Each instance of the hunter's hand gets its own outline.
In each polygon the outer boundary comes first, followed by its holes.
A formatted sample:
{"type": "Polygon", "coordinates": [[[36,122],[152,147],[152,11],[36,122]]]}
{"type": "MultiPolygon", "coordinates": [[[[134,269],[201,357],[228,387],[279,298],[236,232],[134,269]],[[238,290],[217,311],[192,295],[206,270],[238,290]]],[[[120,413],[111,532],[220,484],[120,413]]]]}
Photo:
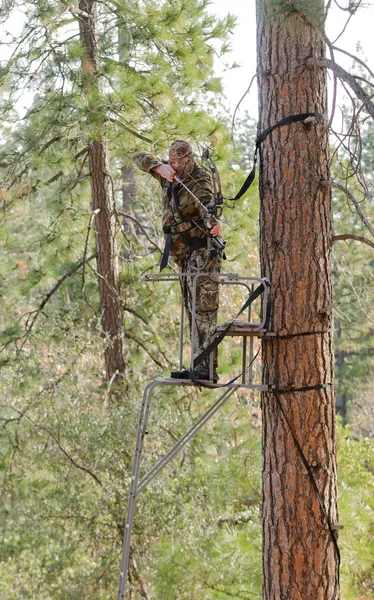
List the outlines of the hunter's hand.
{"type": "Polygon", "coordinates": [[[222,229],[222,225],[220,221],[216,220],[215,221],[213,224],[213,225],[210,230],[210,235],[216,237],[220,236],[222,229]]]}
{"type": "Polygon", "coordinates": [[[171,182],[174,180],[175,173],[176,173],[172,167],[170,165],[166,164],[162,164],[155,167],[151,171],[155,172],[165,179],[171,182]]]}

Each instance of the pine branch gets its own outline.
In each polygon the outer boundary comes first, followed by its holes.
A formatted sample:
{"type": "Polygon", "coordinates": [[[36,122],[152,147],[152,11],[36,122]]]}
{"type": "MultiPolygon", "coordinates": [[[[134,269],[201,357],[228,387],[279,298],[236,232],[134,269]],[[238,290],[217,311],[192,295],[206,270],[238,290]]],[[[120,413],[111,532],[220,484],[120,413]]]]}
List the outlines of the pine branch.
{"type": "MultiPolygon", "coordinates": [[[[37,156],[40,157],[50,146],[59,141],[63,139],[61,135],[56,135],[43,145],[37,153],[37,156]]],[[[28,164],[24,169],[14,177],[12,181],[9,185],[9,189],[13,187],[27,172],[29,168],[28,164]]],[[[76,160],[89,151],[87,146],[81,150],[74,156],[74,160],[76,160]]],[[[32,151],[32,147],[29,147],[25,152],[20,155],[17,155],[17,161],[19,162],[21,158],[25,155],[27,151],[32,151]]],[[[80,137],[77,137],[69,141],[69,143],[74,143],[75,141],[79,141],[80,137]]],[[[39,184],[41,180],[37,180],[35,186],[39,184]]]]}

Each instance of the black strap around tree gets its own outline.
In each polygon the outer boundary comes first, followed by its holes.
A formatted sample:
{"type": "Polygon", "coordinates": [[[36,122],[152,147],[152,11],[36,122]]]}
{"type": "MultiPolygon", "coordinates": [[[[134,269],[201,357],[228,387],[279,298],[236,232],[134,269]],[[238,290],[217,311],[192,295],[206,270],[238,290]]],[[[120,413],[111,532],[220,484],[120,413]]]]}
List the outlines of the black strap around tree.
{"type": "Polygon", "coordinates": [[[256,170],[257,156],[260,145],[273,130],[281,126],[294,122],[306,121],[307,119],[311,119],[321,121],[325,119],[321,113],[308,113],[310,112],[286,117],[271,126],[260,134],[256,139],[255,150],[253,160],[253,167],[239,191],[234,198],[227,199],[230,201],[235,201],[240,199],[248,189],[254,181],[256,170]]]}

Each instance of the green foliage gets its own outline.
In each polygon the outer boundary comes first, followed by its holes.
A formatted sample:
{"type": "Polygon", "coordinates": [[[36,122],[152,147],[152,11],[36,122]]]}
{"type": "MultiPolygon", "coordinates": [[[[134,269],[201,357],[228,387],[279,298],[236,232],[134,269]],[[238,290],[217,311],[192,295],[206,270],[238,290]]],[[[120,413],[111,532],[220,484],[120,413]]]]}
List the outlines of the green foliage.
{"type": "Polygon", "coordinates": [[[310,0],[266,0],[267,5],[271,11],[268,16],[273,19],[278,19],[293,18],[293,24],[295,24],[295,18],[301,19],[306,21],[314,27],[320,29],[323,27],[325,18],[324,9],[324,4],[323,0],[317,0],[317,2],[310,2],[310,0]]]}
{"type": "MultiPolygon", "coordinates": [[[[372,325],[374,315],[373,310],[372,275],[374,263],[372,247],[356,241],[336,241],[333,246],[333,280],[334,302],[340,303],[335,312],[337,371],[337,387],[338,395],[345,398],[349,407],[354,408],[357,403],[362,404],[361,397],[364,391],[370,405],[372,374],[374,367],[374,339],[372,325]]],[[[333,179],[353,194],[359,204],[359,208],[370,222],[373,218],[374,210],[371,194],[373,184],[372,177],[371,159],[373,148],[373,126],[367,123],[363,128],[361,136],[362,152],[361,170],[367,181],[369,193],[366,198],[360,183],[363,177],[357,177],[351,160],[346,149],[341,147],[334,152],[334,161],[332,165],[333,179]]],[[[333,215],[333,234],[351,233],[365,238],[371,237],[354,205],[343,191],[333,189],[332,199],[333,215]]],[[[367,425],[369,430],[373,428],[372,417],[367,425]]],[[[349,113],[346,109],[345,116],[348,127],[349,113]]],[[[349,418],[351,408],[345,418],[349,418]]]]}
{"type": "Polygon", "coordinates": [[[358,598],[372,598],[374,586],[374,539],[373,535],[374,527],[374,440],[367,438],[356,439],[352,437],[350,427],[345,428],[339,427],[339,448],[338,452],[339,464],[339,495],[340,521],[343,527],[339,537],[342,557],[342,584],[344,592],[344,598],[348,600],[358,598]]]}

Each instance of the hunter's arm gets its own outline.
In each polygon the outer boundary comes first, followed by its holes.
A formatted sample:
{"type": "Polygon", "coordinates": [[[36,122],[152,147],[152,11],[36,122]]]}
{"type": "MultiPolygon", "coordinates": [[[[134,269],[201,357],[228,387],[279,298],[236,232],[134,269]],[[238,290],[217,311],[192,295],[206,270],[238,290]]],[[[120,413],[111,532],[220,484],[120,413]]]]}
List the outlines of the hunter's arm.
{"type": "Polygon", "coordinates": [[[164,179],[157,173],[153,171],[154,168],[163,164],[159,159],[152,154],[147,152],[136,153],[133,157],[133,161],[136,166],[141,170],[145,172],[149,173],[162,184],[164,179]]]}

